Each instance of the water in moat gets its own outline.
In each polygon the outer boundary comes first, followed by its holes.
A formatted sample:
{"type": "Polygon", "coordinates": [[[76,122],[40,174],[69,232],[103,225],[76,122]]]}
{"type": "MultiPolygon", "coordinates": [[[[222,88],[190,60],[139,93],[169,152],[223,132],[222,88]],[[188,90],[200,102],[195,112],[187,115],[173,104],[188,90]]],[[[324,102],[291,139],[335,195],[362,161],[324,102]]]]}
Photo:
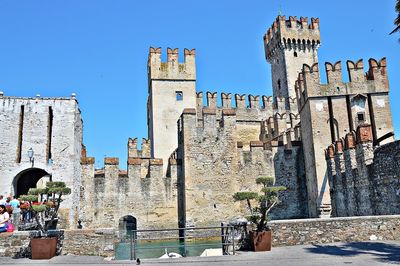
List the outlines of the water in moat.
{"type": "MultiPolygon", "coordinates": [[[[135,253],[136,251],[136,257],[141,259],[150,258],[158,258],[165,254],[165,249],[167,249],[168,253],[177,253],[182,255],[185,253],[185,249],[183,244],[178,243],[180,242],[175,240],[173,241],[159,241],[145,242],[137,243],[135,253]]],[[[213,239],[209,240],[198,240],[187,242],[186,245],[186,256],[200,256],[205,249],[216,248],[222,248],[221,240],[213,239]]],[[[120,242],[115,245],[115,260],[129,260],[131,256],[131,245],[128,240],[128,242],[120,242]]]]}

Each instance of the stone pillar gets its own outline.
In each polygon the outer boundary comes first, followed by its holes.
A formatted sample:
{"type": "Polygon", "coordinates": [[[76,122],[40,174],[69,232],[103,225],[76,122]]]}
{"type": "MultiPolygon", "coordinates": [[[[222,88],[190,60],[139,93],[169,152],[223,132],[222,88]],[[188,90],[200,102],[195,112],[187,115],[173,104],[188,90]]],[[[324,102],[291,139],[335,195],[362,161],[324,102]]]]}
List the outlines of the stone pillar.
{"type": "Polygon", "coordinates": [[[344,185],[346,188],[346,195],[345,193],[346,203],[347,215],[351,217],[356,215],[356,208],[354,182],[354,178],[353,171],[357,166],[356,158],[355,153],[356,138],[354,132],[346,134],[345,140],[345,148],[344,152],[345,162],[345,174],[344,185]]]}
{"type": "Polygon", "coordinates": [[[332,144],[327,148],[326,152],[327,170],[327,172],[329,185],[330,189],[331,203],[331,216],[335,217],[339,216],[337,215],[336,200],[335,193],[334,180],[336,177],[335,153],[335,149],[333,144],[332,144]]]}
{"type": "Polygon", "coordinates": [[[347,215],[345,204],[345,189],[347,189],[343,186],[343,182],[345,171],[345,166],[343,152],[343,145],[342,141],[338,140],[340,141],[336,141],[335,146],[336,146],[335,161],[336,175],[333,181],[334,188],[335,192],[335,197],[336,213],[338,217],[343,217],[347,215]]]}
{"type": "Polygon", "coordinates": [[[118,206],[117,199],[117,184],[119,173],[119,159],[117,158],[106,157],[104,160],[104,169],[105,183],[104,198],[102,214],[108,218],[109,224],[117,224],[118,217],[115,217],[115,209],[117,204],[118,206]]]}
{"type": "Polygon", "coordinates": [[[373,160],[372,130],[370,125],[362,125],[357,128],[357,141],[356,150],[357,172],[355,176],[354,184],[356,189],[356,200],[358,207],[358,215],[363,216],[372,215],[373,213],[371,201],[371,191],[369,179],[369,175],[367,166],[371,164],[373,160]]]}
{"type": "Polygon", "coordinates": [[[93,209],[95,208],[96,204],[94,200],[94,197],[96,193],[95,189],[94,174],[94,168],[95,158],[91,157],[81,157],[82,175],[82,181],[83,193],[81,194],[81,198],[80,202],[81,204],[79,218],[83,223],[83,227],[90,227],[93,221],[94,217],[94,213],[93,209]]]}

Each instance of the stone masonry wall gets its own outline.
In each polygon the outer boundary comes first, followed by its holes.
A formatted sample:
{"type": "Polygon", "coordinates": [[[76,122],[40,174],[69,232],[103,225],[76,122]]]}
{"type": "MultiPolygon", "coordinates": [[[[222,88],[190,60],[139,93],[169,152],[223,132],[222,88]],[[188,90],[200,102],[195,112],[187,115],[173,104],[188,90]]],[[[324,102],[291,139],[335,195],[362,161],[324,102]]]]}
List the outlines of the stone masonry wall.
{"type": "MultiPolygon", "coordinates": [[[[81,172],[80,161],[82,145],[83,128],[81,114],[75,94],[70,97],[58,98],[43,98],[38,95],[34,98],[10,97],[0,94],[0,130],[1,134],[0,141],[0,176],[2,181],[0,185],[0,194],[5,195],[22,193],[17,191],[19,179],[35,171],[40,171],[47,180],[51,175],[53,181],[64,181],[72,190],[72,194],[65,197],[63,207],[70,210],[67,216],[71,226],[76,224],[78,210],[73,206],[78,206],[81,172]],[[31,147],[34,152],[32,164],[28,157],[28,151],[31,147]]],[[[41,178],[41,176],[29,176],[33,178],[41,178]]]]}
{"type": "Polygon", "coordinates": [[[260,191],[260,187],[255,184],[255,179],[260,176],[275,176],[277,185],[286,185],[289,189],[281,194],[283,201],[281,208],[275,212],[275,218],[291,218],[304,217],[303,199],[300,195],[304,192],[304,186],[300,185],[304,175],[298,175],[298,162],[301,151],[298,146],[294,147],[287,145],[285,150],[277,141],[272,147],[271,142],[263,142],[258,140],[250,141],[249,150],[245,150],[242,143],[238,141],[236,114],[233,110],[223,110],[221,120],[217,122],[215,109],[203,109],[202,120],[203,124],[199,126],[195,109],[185,109],[179,123],[179,136],[178,159],[182,161],[182,175],[178,176],[178,181],[180,192],[178,202],[184,202],[180,209],[180,219],[182,227],[184,219],[186,225],[197,226],[217,225],[221,222],[231,219],[248,215],[245,204],[233,202],[233,193],[240,191],[260,191]]]}
{"type": "Polygon", "coordinates": [[[373,172],[372,182],[375,193],[375,210],[377,215],[394,214],[400,214],[400,141],[396,141],[381,146],[375,149],[374,154],[373,172]]]}
{"type": "Polygon", "coordinates": [[[331,194],[335,204],[332,215],[342,217],[355,215],[357,216],[391,214],[400,214],[400,169],[399,164],[400,142],[398,141],[386,144],[380,147],[374,148],[372,142],[372,133],[371,126],[367,125],[363,125],[358,128],[357,133],[349,133],[344,140],[337,141],[334,145],[330,145],[327,150],[328,176],[332,185],[331,194]]]}
{"type": "Polygon", "coordinates": [[[400,215],[394,215],[392,216],[365,216],[357,217],[335,218],[306,219],[300,220],[288,220],[272,221],[269,224],[273,232],[273,246],[280,246],[329,243],[338,242],[357,242],[373,240],[400,240],[400,215]]]}
{"type": "Polygon", "coordinates": [[[177,214],[176,163],[170,165],[171,175],[167,177],[163,174],[163,161],[160,159],[151,159],[128,157],[128,171],[123,171],[119,170],[119,162],[118,158],[105,158],[105,168],[102,170],[94,170],[94,158],[86,157],[82,159],[82,169],[83,174],[82,179],[81,208],[80,218],[84,228],[117,227],[123,222],[122,218],[129,215],[137,219],[137,229],[173,228],[177,228],[177,214]]]}
{"type": "MultiPolygon", "coordinates": [[[[373,240],[400,240],[400,215],[393,215],[391,216],[370,216],[339,218],[307,219],[295,220],[286,220],[272,221],[269,224],[273,232],[273,246],[281,246],[343,242],[357,242],[373,240]]],[[[62,250],[62,254],[87,255],[94,255],[108,257],[114,257],[115,245],[119,240],[118,235],[118,231],[114,229],[105,229],[100,228],[91,230],[65,230],[62,250]]],[[[28,231],[20,231],[22,232],[4,233],[0,233],[0,256],[13,257],[17,255],[21,255],[21,251],[28,247],[30,240],[28,231]]]]}

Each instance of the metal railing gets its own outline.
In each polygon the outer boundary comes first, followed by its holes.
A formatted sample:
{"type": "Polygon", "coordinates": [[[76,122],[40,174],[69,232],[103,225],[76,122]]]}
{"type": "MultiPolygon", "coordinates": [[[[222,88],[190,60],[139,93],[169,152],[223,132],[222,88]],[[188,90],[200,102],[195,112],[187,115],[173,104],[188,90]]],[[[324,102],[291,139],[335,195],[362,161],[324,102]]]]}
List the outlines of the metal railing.
{"type": "Polygon", "coordinates": [[[192,227],[172,229],[159,229],[137,230],[127,230],[125,235],[121,240],[121,242],[129,242],[129,256],[130,260],[137,260],[139,251],[150,250],[157,250],[178,249],[180,255],[184,257],[188,256],[188,251],[194,248],[198,249],[215,248],[222,248],[222,255],[234,255],[235,253],[234,235],[232,234],[233,226],[220,225],[222,226],[210,227],[192,227]],[[205,240],[206,239],[213,239],[212,243],[197,243],[205,240]],[[150,242],[154,244],[150,246],[142,244],[150,242]]]}

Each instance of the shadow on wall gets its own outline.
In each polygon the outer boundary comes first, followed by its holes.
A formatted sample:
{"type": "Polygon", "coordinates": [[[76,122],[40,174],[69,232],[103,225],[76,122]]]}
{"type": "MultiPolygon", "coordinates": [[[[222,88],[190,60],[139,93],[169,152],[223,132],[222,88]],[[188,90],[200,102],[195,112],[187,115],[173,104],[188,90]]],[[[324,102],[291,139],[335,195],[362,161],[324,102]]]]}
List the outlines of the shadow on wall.
{"type": "Polygon", "coordinates": [[[400,262],[400,245],[392,244],[377,242],[356,242],[354,243],[347,243],[339,245],[329,246],[331,245],[313,245],[313,247],[307,248],[305,250],[311,253],[332,255],[339,256],[343,256],[354,257],[358,255],[365,254],[371,255],[376,261],[384,263],[396,263],[396,264],[400,262]]]}

